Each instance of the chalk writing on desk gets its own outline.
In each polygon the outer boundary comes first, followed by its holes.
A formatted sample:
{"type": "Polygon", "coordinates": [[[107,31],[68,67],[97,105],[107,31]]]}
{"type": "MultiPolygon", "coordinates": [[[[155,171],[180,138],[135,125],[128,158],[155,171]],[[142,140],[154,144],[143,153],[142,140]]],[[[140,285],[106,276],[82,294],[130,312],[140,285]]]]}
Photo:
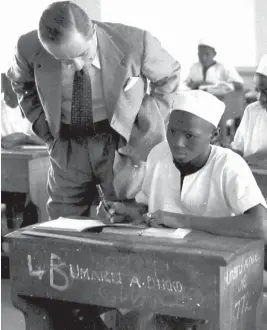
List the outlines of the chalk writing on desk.
{"type": "Polygon", "coordinates": [[[177,280],[173,280],[166,278],[160,278],[155,275],[148,275],[141,279],[141,277],[136,275],[123,274],[120,272],[115,272],[104,270],[99,270],[91,269],[88,267],[82,267],[77,264],[68,264],[62,260],[59,256],[54,253],[51,253],[50,258],[50,263],[49,267],[45,266],[35,265],[36,270],[33,267],[32,256],[28,254],[28,268],[30,276],[36,277],[40,280],[42,280],[44,274],[49,270],[49,282],[51,287],[57,290],[62,291],[67,290],[72,282],[76,280],[102,282],[117,285],[125,285],[131,288],[133,287],[141,289],[145,289],[157,291],[162,291],[176,293],[178,294],[183,292],[183,286],[181,282],[177,280]],[[55,273],[61,277],[60,284],[55,283],[55,273]]]}
{"type": "MultiPolygon", "coordinates": [[[[60,291],[64,291],[69,288],[70,282],[69,276],[67,275],[66,268],[67,265],[60,259],[60,257],[53,253],[52,252],[50,257],[49,276],[49,282],[51,287],[60,291]],[[55,281],[55,273],[59,275],[60,275],[61,279],[60,280],[60,284],[56,284],[55,281]]],[[[31,255],[27,255],[27,261],[29,273],[29,275],[33,277],[37,277],[40,281],[47,272],[48,271],[47,267],[41,267],[41,266],[37,264],[35,269],[34,270],[33,263],[33,259],[31,255]]]]}
{"type": "Polygon", "coordinates": [[[244,273],[251,268],[260,265],[260,260],[261,260],[258,254],[256,253],[253,254],[249,256],[244,260],[240,263],[227,270],[225,274],[225,282],[228,286],[229,285],[234,281],[238,279],[244,273]]]}
{"type": "Polygon", "coordinates": [[[244,314],[248,311],[252,309],[251,305],[249,303],[249,294],[247,291],[236,303],[235,301],[234,308],[234,316],[237,321],[243,314],[244,314]]]}
{"type": "Polygon", "coordinates": [[[42,271],[41,266],[38,265],[36,269],[34,270],[32,263],[32,257],[33,256],[29,255],[27,257],[27,262],[30,276],[34,277],[38,277],[40,281],[41,279],[42,281],[42,278],[45,272],[45,270],[43,270],[42,271]]]}
{"type": "Polygon", "coordinates": [[[51,253],[50,262],[50,285],[51,287],[60,291],[64,291],[68,289],[70,283],[68,275],[65,273],[64,268],[65,266],[66,268],[66,263],[62,262],[60,258],[60,257],[53,253],[51,253]],[[60,285],[55,283],[54,277],[55,273],[59,274],[64,280],[63,284],[61,283],[60,285]]]}

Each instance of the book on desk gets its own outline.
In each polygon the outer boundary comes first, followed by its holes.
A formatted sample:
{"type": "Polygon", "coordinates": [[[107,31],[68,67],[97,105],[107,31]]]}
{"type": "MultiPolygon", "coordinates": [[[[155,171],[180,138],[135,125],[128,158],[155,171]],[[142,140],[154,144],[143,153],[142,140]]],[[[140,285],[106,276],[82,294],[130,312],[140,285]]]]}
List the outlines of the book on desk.
{"type": "Polygon", "coordinates": [[[178,238],[182,239],[192,231],[189,229],[184,229],[180,228],[176,229],[166,228],[149,228],[144,225],[136,225],[129,223],[113,223],[107,224],[97,219],[92,219],[80,217],[74,217],[70,218],[64,217],[59,217],[58,219],[45,222],[46,223],[40,223],[32,226],[32,230],[24,231],[24,234],[28,235],[41,236],[49,236],[51,232],[84,232],[88,231],[93,232],[97,232],[101,231],[107,233],[121,234],[125,235],[129,234],[141,236],[168,237],[178,238]]]}

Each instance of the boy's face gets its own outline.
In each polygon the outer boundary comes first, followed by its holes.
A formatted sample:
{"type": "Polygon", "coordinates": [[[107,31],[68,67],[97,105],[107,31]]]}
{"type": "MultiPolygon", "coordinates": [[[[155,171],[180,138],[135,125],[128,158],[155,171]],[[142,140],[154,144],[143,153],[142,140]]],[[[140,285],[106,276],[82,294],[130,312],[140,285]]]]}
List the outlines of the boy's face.
{"type": "Polygon", "coordinates": [[[200,46],[198,46],[198,55],[200,63],[202,64],[204,68],[206,68],[213,64],[214,60],[215,55],[216,57],[216,53],[214,49],[210,47],[202,45],[200,46]]]}
{"type": "Polygon", "coordinates": [[[192,164],[204,154],[205,154],[210,144],[211,139],[214,131],[214,128],[212,124],[197,116],[185,111],[177,111],[173,110],[170,116],[169,123],[167,129],[167,138],[173,157],[178,164],[185,164],[190,163],[192,164]]]}
{"type": "Polygon", "coordinates": [[[255,87],[259,94],[258,99],[262,107],[267,110],[267,76],[261,75],[263,74],[256,73],[255,78],[255,87]]]}

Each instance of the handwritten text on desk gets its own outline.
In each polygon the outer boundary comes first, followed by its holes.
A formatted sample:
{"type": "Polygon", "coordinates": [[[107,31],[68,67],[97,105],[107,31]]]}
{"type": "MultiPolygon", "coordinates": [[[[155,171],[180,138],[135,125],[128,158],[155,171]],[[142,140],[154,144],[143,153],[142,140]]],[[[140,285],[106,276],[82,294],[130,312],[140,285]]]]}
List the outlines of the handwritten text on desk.
{"type": "Polygon", "coordinates": [[[240,263],[227,270],[225,274],[225,283],[228,285],[230,285],[233,281],[238,279],[243,274],[248,270],[251,268],[256,266],[260,264],[260,260],[261,260],[258,254],[257,255],[256,253],[249,256],[244,260],[240,263]]]}

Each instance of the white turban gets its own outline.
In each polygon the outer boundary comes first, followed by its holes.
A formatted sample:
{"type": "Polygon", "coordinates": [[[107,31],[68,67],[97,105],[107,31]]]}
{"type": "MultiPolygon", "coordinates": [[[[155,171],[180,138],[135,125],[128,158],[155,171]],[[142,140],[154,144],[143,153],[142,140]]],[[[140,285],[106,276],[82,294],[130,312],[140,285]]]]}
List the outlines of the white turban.
{"type": "Polygon", "coordinates": [[[180,110],[188,112],[193,114],[209,122],[217,127],[220,121],[225,109],[225,104],[216,97],[209,93],[199,90],[188,90],[190,91],[185,91],[177,93],[171,109],[172,111],[176,110],[180,110]]]}
{"type": "Polygon", "coordinates": [[[199,39],[198,46],[207,46],[212,48],[216,50],[216,46],[214,41],[212,39],[208,38],[204,38],[200,40],[199,39]]]}
{"type": "Polygon", "coordinates": [[[256,72],[261,74],[267,76],[267,54],[263,55],[261,59],[257,69],[256,72]]]}

